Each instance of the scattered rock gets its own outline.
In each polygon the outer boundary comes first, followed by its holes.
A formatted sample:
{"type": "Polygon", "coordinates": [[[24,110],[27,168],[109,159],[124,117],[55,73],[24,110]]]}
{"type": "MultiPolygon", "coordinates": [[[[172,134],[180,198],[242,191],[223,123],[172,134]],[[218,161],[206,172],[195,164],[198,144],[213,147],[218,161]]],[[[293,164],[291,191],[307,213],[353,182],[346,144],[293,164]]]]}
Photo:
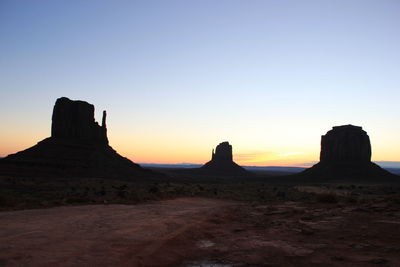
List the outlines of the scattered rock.
{"type": "Polygon", "coordinates": [[[343,257],[339,256],[335,256],[331,257],[332,260],[337,261],[344,261],[345,259],[343,257]]]}
{"type": "Polygon", "coordinates": [[[315,232],[311,229],[307,228],[303,228],[302,230],[301,228],[301,233],[304,235],[313,235],[314,233],[315,232]]]}
{"type": "Polygon", "coordinates": [[[209,240],[201,240],[197,242],[196,245],[197,247],[202,248],[207,248],[212,247],[216,244],[215,243],[209,240]]]}
{"type": "Polygon", "coordinates": [[[375,258],[369,261],[374,264],[384,264],[388,262],[389,261],[383,258],[375,258]]]}

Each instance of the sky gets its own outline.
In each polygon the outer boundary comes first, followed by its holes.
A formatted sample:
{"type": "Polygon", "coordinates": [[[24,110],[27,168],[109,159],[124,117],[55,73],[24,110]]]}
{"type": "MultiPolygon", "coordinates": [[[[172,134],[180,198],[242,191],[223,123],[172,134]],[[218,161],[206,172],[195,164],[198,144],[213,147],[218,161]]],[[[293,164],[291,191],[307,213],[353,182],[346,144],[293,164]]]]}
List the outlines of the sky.
{"type": "Polygon", "coordinates": [[[348,124],[360,126],[370,135],[373,161],[400,161],[400,16],[400,2],[396,0],[354,0],[316,1],[280,0],[247,1],[227,0],[158,1],[46,0],[37,1],[0,0],[0,157],[25,149],[50,136],[52,108],[57,98],[64,96],[74,99],[84,100],[95,105],[97,121],[101,120],[102,110],[107,110],[107,123],[110,145],[122,155],[140,163],[205,163],[210,159],[212,149],[223,140],[233,144],[234,160],[241,165],[273,166],[299,166],[319,160],[320,137],[334,126],[348,124]]]}

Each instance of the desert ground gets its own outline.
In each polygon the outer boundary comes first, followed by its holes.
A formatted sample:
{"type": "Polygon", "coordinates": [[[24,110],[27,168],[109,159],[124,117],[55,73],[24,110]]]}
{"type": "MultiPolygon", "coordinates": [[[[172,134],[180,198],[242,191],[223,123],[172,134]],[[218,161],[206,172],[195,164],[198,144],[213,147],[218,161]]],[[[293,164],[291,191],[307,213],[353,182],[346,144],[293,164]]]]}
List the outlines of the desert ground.
{"type": "MultiPolygon", "coordinates": [[[[60,195],[57,203],[51,203],[44,199],[41,203],[36,196],[25,198],[37,204],[30,206],[25,202],[15,203],[3,198],[3,210],[0,214],[0,266],[197,266],[400,266],[400,198],[398,187],[366,185],[341,185],[271,186],[259,184],[180,184],[136,185],[136,192],[128,184],[123,187],[125,193],[121,193],[121,186],[105,184],[107,194],[97,194],[87,183],[64,194],[57,192],[50,196],[60,195]],[[87,197],[77,202],[67,200],[83,196],[87,197]],[[107,200],[107,195],[115,196],[114,204],[107,200]],[[134,200],[130,199],[130,195],[135,195],[134,200]],[[138,195],[142,196],[139,202],[138,195]]],[[[11,187],[4,186],[7,180],[3,180],[3,189],[11,195],[11,187]]],[[[50,192],[49,185],[43,184],[42,192],[50,192]]]]}

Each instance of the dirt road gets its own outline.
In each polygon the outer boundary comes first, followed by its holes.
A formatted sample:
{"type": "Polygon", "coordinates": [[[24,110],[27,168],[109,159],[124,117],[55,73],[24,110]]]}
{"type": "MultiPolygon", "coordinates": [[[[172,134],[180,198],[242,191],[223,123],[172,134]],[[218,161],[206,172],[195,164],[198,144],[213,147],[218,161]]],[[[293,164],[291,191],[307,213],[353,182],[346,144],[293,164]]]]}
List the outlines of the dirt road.
{"type": "Polygon", "coordinates": [[[195,242],[196,228],[203,228],[203,224],[208,220],[228,206],[236,205],[231,202],[197,198],[162,201],[156,203],[137,205],[101,205],[70,207],[62,207],[45,209],[5,212],[0,213],[0,265],[15,266],[164,266],[177,264],[184,258],[196,253],[195,248],[191,249],[188,245],[195,242]]]}
{"type": "Polygon", "coordinates": [[[184,198],[137,205],[98,205],[5,212],[0,212],[0,266],[168,266],[191,267],[296,266],[400,266],[400,205],[386,200],[361,203],[316,203],[286,202],[263,205],[197,198],[184,198]]]}

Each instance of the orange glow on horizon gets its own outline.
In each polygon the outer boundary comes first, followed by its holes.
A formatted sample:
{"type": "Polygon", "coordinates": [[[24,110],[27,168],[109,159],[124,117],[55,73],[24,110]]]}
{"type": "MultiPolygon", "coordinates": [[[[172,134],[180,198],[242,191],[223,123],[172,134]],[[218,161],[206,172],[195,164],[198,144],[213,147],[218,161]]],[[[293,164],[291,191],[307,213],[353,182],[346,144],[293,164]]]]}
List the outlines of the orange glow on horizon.
{"type": "MultiPolygon", "coordinates": [[[[137,163],[172,164],[180,164],[184,163],[195,164],[204,164],[211,159],[211,151],[218,142],[207,140],[194,140],[189,137],[183,136],[167,136],[165,135],[161,138],[155,134],[142,133],[133,137],[129,135],[111,135],[110,144],[119,154],[137,163]]],[[[289,145],[285,147],[271,145],[271,149],[267,152],[265,148],[256,151],[243,149],[246,145],[238,145],[238,140],[232,144],[234,148],[233,158],[236,163],[242,166],[309,166],[319,161],[319,146],[313,145],[313,149],[309,149],[310,145],[298,146],[295,150],[291,150],[289,145]]],[[[0,145],[0,157],[4,157],[10,154],[13,154],[33,146],[48,136],[48,130],[42,128],[36,132],[16,131],[3,132],[0,145]]],[[[378,149],[373,149],[372,161],[398,161],[398,151],[394,147],[383,142],[377,144],[378,149]]]]}

